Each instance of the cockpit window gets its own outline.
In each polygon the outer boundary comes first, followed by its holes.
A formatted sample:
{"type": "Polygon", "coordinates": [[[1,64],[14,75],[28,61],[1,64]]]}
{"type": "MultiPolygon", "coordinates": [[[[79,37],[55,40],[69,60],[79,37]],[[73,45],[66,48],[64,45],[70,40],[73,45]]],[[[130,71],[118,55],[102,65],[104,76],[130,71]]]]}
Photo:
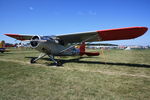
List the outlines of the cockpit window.
{"type": "Polygon", "coordinates": [[[44,36],[40,38],[43,40],[54,40],[49,36],[44,36]]]}

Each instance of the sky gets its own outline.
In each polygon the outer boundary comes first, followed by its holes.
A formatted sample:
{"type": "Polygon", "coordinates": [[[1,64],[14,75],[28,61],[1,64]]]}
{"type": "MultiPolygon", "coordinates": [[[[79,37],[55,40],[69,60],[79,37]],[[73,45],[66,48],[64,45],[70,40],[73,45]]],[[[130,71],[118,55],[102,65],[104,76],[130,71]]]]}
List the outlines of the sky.
{"type": "MultiPolygon", "coordinates": [[[[149,28],[150,28],[150,0],[0,0],[0,41],[3,40],[10,43],[16,43],[15,39],[8,37],[2,34],[9,33],[25,34],[36,35],[55,35],[72,33],[81,32],[101,30],[108,29],[128,27],[141,26],[145,26],[149,28]]],[[[102,42],[100,43],[109,43],[121,45],[150,45],[150,32],[148,29],[147,33],[142,36],[135,39],[129,40],[114,41],[102,42]]]]}

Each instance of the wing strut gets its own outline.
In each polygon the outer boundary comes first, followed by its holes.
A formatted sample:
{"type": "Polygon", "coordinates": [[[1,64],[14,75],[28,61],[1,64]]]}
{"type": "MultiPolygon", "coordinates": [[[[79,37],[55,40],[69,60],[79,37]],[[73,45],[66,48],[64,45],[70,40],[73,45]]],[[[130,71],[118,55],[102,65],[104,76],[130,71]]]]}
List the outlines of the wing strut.
{"type": "MultiPolygon", "coordinates": [[[[59,52],[62,53],[66,51],[71,48],[72,48],[77,45],[79,44],[75,44],[59,52]]],[[[82,43],[94,38],[98,36],[98,34],[94,35],[93,36],[86,39],[81,42],[82,43]]]]}

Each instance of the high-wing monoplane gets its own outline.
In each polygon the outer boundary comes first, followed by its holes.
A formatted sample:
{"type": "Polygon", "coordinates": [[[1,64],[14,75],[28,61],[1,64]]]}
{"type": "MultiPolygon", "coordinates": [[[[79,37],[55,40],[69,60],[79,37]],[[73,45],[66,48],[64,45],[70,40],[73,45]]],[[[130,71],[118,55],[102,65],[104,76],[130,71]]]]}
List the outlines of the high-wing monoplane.
{"type": "Polygon", "coordinates": [[[81,55],[93,56],[97,56],[100,54],[97,52],[85,52],[85,42],[93,42],[102,41],[121,40],[132,39],[140,36],[144,34],[148,29],[147,27],[129,27],[125,28],[111,29],[105,30],[101,30],[89,32],[76,33],[72,34],[68,34],[52,36],[48,36],[30,35],[10,34],[4,34],[10,37],[14,38],[18,40],[25,41],[30,41],[30,43],[31,47],[41,52],[41,54],[36,58],[32,58],[30,62],[33,63],[34,63],[41,58],[42,58],[47,55],[48,55],[53,62],[58,66],[62,65],[61,64],[61,62],[54,59],[54,56],[74,56],[78,55],[83,56],[81,55]],[[81,43],[80,48],[76,48],[75,46],[79,44],[77,43],[81,43]]]}

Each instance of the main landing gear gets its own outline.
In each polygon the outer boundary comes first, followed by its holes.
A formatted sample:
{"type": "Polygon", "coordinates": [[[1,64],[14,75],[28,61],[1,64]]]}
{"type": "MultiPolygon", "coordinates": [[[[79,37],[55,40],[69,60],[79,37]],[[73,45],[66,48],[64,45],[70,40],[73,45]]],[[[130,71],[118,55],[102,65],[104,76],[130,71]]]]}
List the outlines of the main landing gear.
{"type": "Polygon", "coordinates": [[[34,58],[33,57],[30,61],[30,63],[36,63],[37,59],[38,61],[39,59],[44,57],[45,56],[47,55],[44,53],[42,53],[38,56],[40,57],[34,58]]]}
{"type": "MultiPolygon", "coordinates": [[[[30,63],[33,63],[31,64],[36,63],[36,61],[40,59],[41,58],[42,58],[48,54],[43,53],[45,54],[41,53],[39,56],[40,57],[34,58],[33,57],[30,61],[30,63]]],[[[50,55],[48,55],[52,61],[57,65],[55,66],[62,66],[62,65],[61,61],[57,60],[57,62],[54,58],[54,56],[50,55]]]]}
{"type": "Polygon", "coordinates": [[[54,58],[54,56],[50,55],[48,55],[52,61],[57,65],[55,66],[62,66],[62,64],[60,60],[57,60],[57,62],[54,58]]]}

